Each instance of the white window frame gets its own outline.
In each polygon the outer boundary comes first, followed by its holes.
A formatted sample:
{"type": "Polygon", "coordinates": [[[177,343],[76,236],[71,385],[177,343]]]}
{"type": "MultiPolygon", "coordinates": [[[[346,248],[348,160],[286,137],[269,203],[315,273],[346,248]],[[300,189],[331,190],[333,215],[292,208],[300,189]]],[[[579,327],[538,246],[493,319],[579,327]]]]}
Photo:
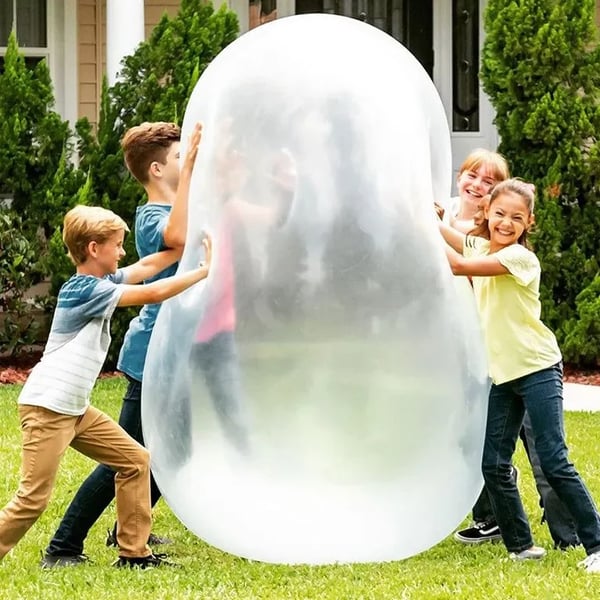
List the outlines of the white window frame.
{"type": "MultiPolygon", "coordinates": [[[[49,16],[49,9],[51,9],[52,4],[49,6],[48,0],[46,0],[46,40],[47,44],[46,47],[20,47],[19,50],[25,57],[41,58],[41,59],[45,58],[48,64],[50,59],[48,28],[49,16]]],[[[16,19],[17,0],[12,0],[13,10],[13,19],[16,19]]],[[[0,46],[0,55],[4,57],[7,50],[7,46],[0,46]]],[[[14,27],[14,20],[13,25],[14,27]]]]}

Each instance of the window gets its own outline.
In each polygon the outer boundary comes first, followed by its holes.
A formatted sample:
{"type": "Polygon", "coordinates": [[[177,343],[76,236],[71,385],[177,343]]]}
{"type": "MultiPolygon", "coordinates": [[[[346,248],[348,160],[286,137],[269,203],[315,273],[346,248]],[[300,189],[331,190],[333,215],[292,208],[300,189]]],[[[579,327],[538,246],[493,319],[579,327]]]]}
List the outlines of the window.
{"type": "Polygon", "coordinates": [[[47,24],[47,0],[1,0],[0,5],[0,73],[4,67],[4,58],[10,32],[15,29],[20,50],[25,56],[27,66],[33,67],[44,58],[48,59],[47,24]]]}
{"type": "Polygon", "coordinates": [[[312,13],[316,12],[348,16],[362,20],[384,31],[405,45],[421,63],[431,77],[433,72],[433,41],[432,0],[296,0],[296,14],[312,13]]]}
{"type": "Polygon", "coordinates": [[[476,132],[480,130],[479,95],[479,0],[454,0],[452,17],[453,25],[452,71],[453,91],[453,132],[476,132]]]}

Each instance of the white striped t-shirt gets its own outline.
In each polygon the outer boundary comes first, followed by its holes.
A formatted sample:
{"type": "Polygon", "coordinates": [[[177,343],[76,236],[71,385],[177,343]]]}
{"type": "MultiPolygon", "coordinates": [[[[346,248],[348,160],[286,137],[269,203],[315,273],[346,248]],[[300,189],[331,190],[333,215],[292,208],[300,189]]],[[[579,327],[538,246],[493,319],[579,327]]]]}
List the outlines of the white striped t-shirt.
{"type": "Polygon", "coordinates": [[[110,320],[122,293],[123,272],[119,269],[115,274],[102,278],[86,275],[73,275],[60,289],[50,332],[43,356],[30,374],[18,399],[19,404],[41,406],[58,413],[70,415],[82,415],[89,405],[89,397],[106,357],[110,343],[110,320]]]}

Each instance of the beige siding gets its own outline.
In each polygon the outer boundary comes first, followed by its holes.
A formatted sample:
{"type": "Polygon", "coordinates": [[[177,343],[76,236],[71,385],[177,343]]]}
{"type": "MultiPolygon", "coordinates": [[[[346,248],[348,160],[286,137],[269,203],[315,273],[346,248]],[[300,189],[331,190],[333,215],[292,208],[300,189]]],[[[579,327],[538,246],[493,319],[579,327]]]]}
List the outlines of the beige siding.
{"type": "Polygon", "coordinates": [[[180,4],[180,0],[145,0],[145,37],[148,38],[152,30],[158,23],[166,11],[171,17],[176,15],[180,4]]]}
{"type": "MultiPolygon", "coordinates": [[[[86,117],[96,126],[99,115],[99,104],[103,75],[106,70],[106,0],[78,0],[78,87],[79,117],[86,117]]],[[[145,37],[149,37],[150,33],[165,12],[172,16],[176,15],[181,0],[145,0],[145,37]]]]}

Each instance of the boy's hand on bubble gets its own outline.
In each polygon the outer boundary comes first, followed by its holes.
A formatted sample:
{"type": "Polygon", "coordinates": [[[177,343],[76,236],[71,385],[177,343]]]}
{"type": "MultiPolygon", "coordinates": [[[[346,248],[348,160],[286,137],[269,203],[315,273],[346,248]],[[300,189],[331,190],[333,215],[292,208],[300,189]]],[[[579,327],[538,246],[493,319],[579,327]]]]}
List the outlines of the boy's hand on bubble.
{"type": "Polygon", "coordinates": [[[188,139],[188,146],[184,160],[183,169],[192,170],[197,156],[198,150],[202,135],[203,124],[199,122],[195,124],[195,125],[188,139]]]}

